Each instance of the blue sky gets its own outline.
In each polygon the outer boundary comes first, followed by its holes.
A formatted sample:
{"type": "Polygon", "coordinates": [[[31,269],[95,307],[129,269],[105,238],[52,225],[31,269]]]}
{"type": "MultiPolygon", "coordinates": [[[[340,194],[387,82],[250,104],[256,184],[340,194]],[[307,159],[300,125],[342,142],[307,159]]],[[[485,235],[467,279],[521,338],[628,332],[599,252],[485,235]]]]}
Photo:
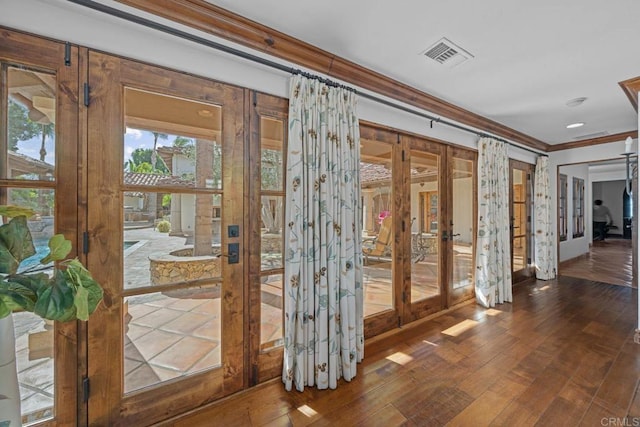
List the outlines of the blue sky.
{"type": "MultiPolygon", "coordinates": [[[[123,163],[127,161],[131,158],[131,154],[135,149],[140,148],[146,149],[153,148],[153,134],[150,132],[131,128],[127,128],[124,137],[124,158],[123,163]]],[[[18,142],[18,153],[22,154],[31,158],[40,159],[40,155],[41,137],[39,136],[29,140],[18,142]]],[[[53,137],[47,137],[45,141],[45,148],[47,153],[44,161],[50,164],[55,164],[54,159],[54,149],[55,143],[53,137]]],[[[166,146],[172,146],[175,135],[169,135],[167,139],[158,139],[157,147],[166,146]]]]}

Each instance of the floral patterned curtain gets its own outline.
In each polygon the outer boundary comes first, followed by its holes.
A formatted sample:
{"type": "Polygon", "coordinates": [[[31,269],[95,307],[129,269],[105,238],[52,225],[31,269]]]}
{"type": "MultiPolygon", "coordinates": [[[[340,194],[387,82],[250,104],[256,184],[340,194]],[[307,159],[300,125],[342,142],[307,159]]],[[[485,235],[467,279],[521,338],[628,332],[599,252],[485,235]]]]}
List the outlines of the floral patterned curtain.
{"type": "Polygon", "coordinates": [[[549,180],[549,160],[547,156],[539,156],[536,163],[535,175],[534,192],[535,196],[534,201],[535,217],[534,221],[535,233],[535,252],[536,278],[544,280],[549,280],[556,277],[554,250],[556,244],[554,233],[552,226],[552,217],[551,194],[549,180]]]}
{"type": "Polygon", "coordinates": [[[486,307],[493,307],[497,303],[512,302],[512,285],[511,270],[509,204],[509,164],[507,150],[507,146],[504,142],[488,138],[482,138],[479,142],[478,181],[478,227],[476,261],[476,299],[478,303],[486,307]]]}
{"type": "Polygon", "coordinates": [[[349,381],[356,376],[356,364],[362,360],[364,348],[363,319],[363,281],[361,235],[361,204],[359,170],[360,156],[359,122],[356,113],[356,96],[354,92],[341,88],[332,87],[323,82],[297,75],[290,81],[289,132],[287,165],[284,294],[284,354],[283,381],[288,391],[294,386],[301,392],[305,386],[316,386],[320,389],[336,388],[339,378],[349,381]]]}

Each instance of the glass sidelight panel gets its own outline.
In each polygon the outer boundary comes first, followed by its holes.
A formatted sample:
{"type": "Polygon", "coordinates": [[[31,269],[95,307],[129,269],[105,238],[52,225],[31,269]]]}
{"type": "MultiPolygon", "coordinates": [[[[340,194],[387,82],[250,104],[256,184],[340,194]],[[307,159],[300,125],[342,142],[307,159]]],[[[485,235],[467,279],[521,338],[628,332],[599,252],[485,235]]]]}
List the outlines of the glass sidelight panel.
{"type": "Polygon", "coordinates": [[[393,267],[392,269],[394,236],[393,221],[393,187],[391,167],[392,157],[392,145],[377,141],[361,139],[361,190],[363,201],[363,241],[362,245],[364,261],[363,279],[364,285],[364,317],[393,309],[393,267]]]}
{"type": "Polygon", "coordinates": [[[513,168],[513,185],[512,192],[513,196],[512,211],[512,233],[513,237],[512,242],[513,249],[512,266],[512,271],[518,271],[524,269],[527,265],[527,246],[526,242],[527,224],[527,187],[526,171],[513,168]]]}
{"type": "Polygon", "coordinates": [[[262,275],[260,287],[261,293],[261,312],[260,335],[260,351],[266,351],[283,345],[283,321],[282,274],[270,274],[268,275],[262,275]]]}
{"type": "Polygon", "coordinates": [[[8,90],[7,109],[7,153],[4,178],[11,179],[39,180],[50,181],[55,180],[55,130],[56,108],[56,92],[57,82],[54,74],[34,70],[24,67],[5,66],[8,90]]]}
{"type": "Polygon", "coordinates": [[[411,221],[411,303],[440,295],[440,269],[439,240],[443,235],[439,227],[441,216],[439,197],[440,179],[440,156],[422,151],[411,150],[410,179],[411,221]]]}
{"type": "Polygon", "coordinates": [[[473,161],[453,158],[452,203],[452,215],[453,263],[453,272],[452,289],[458,289],[473,285],[474,254],[473,250],[474,234],[474,201],[475,197],[474,190],[474,178],[473,161]]]}
{"type": "MultiPolygon", "coordinates": [[[[16,341],[16,363],[21,399],[22,420],[24,424],[39,421],[53,416],[55,392],[54,381],[54,322],[45,320],[30,312],[13,313],[14,330],[16,341]]],[[[17,273],[38,271],[50,275],[52,274],[52,264],[44,266],[39,261],[49,253],[48,241],[54,234],[54,210],[55,190],[47,188],[9,188],[0,204],[18,205],[34,209],[35,215],[28,219],[27,224],[32,236],[36,254],[22,261],[17,273]]],[[[4,221],[0,217],[0,225],[4,221]]]]}
{"type": "Polygon", "coordinates": [[[220,366],[222,338],[221,330],[220,291],[219,285],[210,287],[181,289],[124,298],[124,389],[126,393],[157,384],[169,380],[220,366]]]}

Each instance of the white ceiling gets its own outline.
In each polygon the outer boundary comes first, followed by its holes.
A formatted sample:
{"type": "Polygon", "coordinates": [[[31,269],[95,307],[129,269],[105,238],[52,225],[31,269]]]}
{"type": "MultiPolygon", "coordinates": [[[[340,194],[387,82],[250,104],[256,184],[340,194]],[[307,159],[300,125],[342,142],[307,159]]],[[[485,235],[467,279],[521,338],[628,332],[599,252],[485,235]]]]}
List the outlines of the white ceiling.
{"type": "Polygon", "coordinates": [[[603,132],[614,134],[637,129],[638,116],[617,82],[640,76],[640,0],[542,0],[535,2],[504,0],[468,0],[446,1],[406,0],[395,2],[376,0],[206,0],[212,3],[299,39],[550,144],[570,142],[603,132]],[[473,54],[473,58],[451,69],[427,58],[421,54],[443,36],[473,54]],[[589,98],[580,107],[566,107],[566,102],[577,97],[589,98]],[[580,121],[586,124],[578,129],[566,129],[566,124],[580,121]]]}

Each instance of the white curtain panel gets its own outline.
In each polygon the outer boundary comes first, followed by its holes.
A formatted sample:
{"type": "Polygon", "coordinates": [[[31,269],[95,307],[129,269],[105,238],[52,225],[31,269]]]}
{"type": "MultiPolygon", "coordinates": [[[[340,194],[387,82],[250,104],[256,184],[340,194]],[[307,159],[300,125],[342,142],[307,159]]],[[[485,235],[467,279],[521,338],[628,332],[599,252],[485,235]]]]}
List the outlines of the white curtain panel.
{"type": "Polygon", "coordinates": [[[478,227],[476,261],[476,298],[478,303],[486,307],[492,307],[499,303],[512,302],[512,288],[510,247],[509,196],[509,162],[506,143],[490,138],[483,138],[479,141],[478,180],[478,227]]]}
{"type": "Polygon", "coordinates": [[[535,253],[536,279],[549,280],[555,278],[556,274],[555,263],[555,234],[552,227],[552,204],[549,177],[549,160],[547,156],[539,156],[536,163],[534,190],[534,207],[535,253]]]}
{"type": "Polygon", "coordinates": [[[360,155],[360,142],[355,93],[346,89],[333,87],[317,80],[297,75],[290,80],[289,131],[286,188],[285,227],[284,314],[285,317],[283,381],[288,391],[294,387],[301,392],[305,386],[315,386],[320,389],[336,388],[340,378],[350,381],[356,374],[356,366],[364,356],[363,311],[363,281],[361,235],[361,204],[359,171],[360,155]]]}

